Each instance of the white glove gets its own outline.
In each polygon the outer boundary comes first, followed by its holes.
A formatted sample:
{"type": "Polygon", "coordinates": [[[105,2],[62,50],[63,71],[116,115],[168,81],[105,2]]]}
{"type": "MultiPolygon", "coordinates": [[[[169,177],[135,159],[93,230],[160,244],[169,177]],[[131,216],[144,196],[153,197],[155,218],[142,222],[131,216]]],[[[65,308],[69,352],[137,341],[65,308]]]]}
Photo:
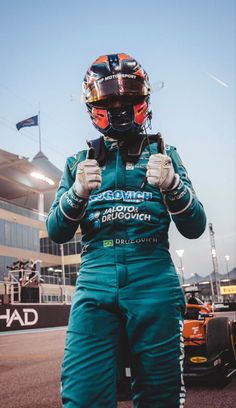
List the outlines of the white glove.
{"type": "Polygon", "coordinates": [[[90,195],[92,191],[92,190],[100,188],[102,179],[101,178],[101,171],[96,160],[92,159],[85,159],[87,160],[83,161],[78,165],[76,179],[73,186],[75,193],[80,197],[88,199],[90,195]]]}
{"type": "Polygon", "coordinates": [[[147,166],[147,172],[146,174],[148,183],[163,190],[168,190],[176,188],[179,182],[179,175],[175,173],[172,163],[172,161],[170,157],[166,155],[160,154],[154,154],[150,156],[147,166]]]}

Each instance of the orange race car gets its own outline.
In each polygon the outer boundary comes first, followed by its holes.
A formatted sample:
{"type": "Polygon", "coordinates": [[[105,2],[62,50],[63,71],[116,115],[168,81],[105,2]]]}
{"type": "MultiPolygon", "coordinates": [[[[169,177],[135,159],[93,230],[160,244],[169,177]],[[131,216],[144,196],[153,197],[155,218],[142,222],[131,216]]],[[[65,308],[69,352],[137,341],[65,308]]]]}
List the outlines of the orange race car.
{"type": "Polygon", "coordinates": [[[230,320],[227,316],[219,317],[212,311],[212,307],[208,304],[204,304],[192,294],[192,298],[188,301],[185,315],[183,335],[184,339],[185,356],[184,365],[184,375],[193,377],[209,375],[213,374],[215,379],[226,381],[236,372],[236,321],[230,320]]]}
{"type": "MultiPolygon", "coordinates": [[[[218,317],[212,310],[211,305],[203,303],[201,300],[195,297],[195,293],[191,291],[192,297],[187,301],[183,332],[185,353],[184,366],[184,377],[197,377],[210,376],[217,383],[223,383],[228,381],[236,371],[236,321],[232,321],[227,317],[218,317]]],[[[118,401],[131,400],[131,382],[130,373],[129,354],[126,337],[123,331],[123,338],[120,359],[120,378],[118,386],[118,401]]]]}

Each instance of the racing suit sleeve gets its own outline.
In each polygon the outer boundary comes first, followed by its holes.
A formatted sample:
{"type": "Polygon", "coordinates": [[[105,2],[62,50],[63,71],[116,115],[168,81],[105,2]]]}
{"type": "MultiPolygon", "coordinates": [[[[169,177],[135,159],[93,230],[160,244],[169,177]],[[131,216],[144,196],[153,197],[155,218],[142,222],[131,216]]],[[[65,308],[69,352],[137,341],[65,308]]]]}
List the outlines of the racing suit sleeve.
{"type": "Polygon", "coordinates": [[[80,197],[76,194],[73,188],[74,181],[75,181],[69,166],[69,159],[67,159],[63,175],[60,182],[59,186],[57,190],[55,199],[51,207],[46,221],[46,225],[49,237],[56,243],[64,243],[72,239],[79,225],[80,220],[83,216],[87,206],[88,200],[80,197]]]}
{"type": "Polygon", "coordinates": [[[204,232],[206,225],[206,217],[204,209],[201,203],[198,199],[194,190],[191,182],[187,175],[187,171],[182,163],[182,162],[175,148],[170,153],[170,154],[175,172],[179,175],[180,179],[179,183],[175,189],[163,192],[164,199],[165,203],[178,230],[184,237],[192,239],[197,238],[204,232]]]}

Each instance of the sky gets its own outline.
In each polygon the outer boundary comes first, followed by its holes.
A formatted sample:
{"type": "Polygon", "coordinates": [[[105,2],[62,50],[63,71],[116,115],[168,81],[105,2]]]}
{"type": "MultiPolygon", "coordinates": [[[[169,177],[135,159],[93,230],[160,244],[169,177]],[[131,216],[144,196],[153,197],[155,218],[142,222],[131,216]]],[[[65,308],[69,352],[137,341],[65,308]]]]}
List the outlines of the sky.
{"type": "MultiPolygon", "coordinates": [[[[225,255],[230,255],[229,270],[236,266],[236,197],[235,134],[236,128],[235,107],[235,76],[236,68],[235,55],[236,21],[235,12],[236,0],[145,0],[122,0],[118,2],[89,0],[46,0],[41,3],[35,0],[0,0],[0,45],[1,53],[0,76],[0,148],[32,159],[39,149],[38,127],[25,128],[18,132],[15,126],[17,122],[40,113],[42,141],[42,150],[55,165],[62,170],[67,157],[86,147],[86,139],[98,138],[98,134],[90,122],[85,106],[81,101],[81,84],[87,69],[98,56],[110,53],[124,52],[136,58],[148,73],[153,87],[151,106],[153,112],[152,133],[160,131],[166,143],[176,146],[199,198],[206,210],[208,223],[212,222],[215,232],[216,249],[220,273],[226,273],[225,255]],[[158,83],[164,81],[164,88],[158,90],[158,83]]],[[[170,230],[170,249],[175,265],[180,265],[175,250],[184,249],[183,261],[185,277],[195,273],[205,276],[213,270],[208,227],[199,240],[188,240],[180,235],[173,223],[170,230]]]]}

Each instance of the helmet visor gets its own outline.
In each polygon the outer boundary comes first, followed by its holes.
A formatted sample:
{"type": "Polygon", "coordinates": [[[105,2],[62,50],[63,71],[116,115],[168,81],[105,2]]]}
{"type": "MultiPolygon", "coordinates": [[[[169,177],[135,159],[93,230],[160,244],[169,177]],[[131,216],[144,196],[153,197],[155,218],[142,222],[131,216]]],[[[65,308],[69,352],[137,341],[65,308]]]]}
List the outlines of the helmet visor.
{"type": "Polygon", "coordinates": [[[97,81],[96,80],[88,85],[84,93],[85,97],[85,101],[90,103],[110,98],[116,96],[146,96],[150,94],[150,89],[148,85],[144,79],[135,75],[127,74],[120,75],[113,75],[106,77],[104,77],[97,81]]]}

